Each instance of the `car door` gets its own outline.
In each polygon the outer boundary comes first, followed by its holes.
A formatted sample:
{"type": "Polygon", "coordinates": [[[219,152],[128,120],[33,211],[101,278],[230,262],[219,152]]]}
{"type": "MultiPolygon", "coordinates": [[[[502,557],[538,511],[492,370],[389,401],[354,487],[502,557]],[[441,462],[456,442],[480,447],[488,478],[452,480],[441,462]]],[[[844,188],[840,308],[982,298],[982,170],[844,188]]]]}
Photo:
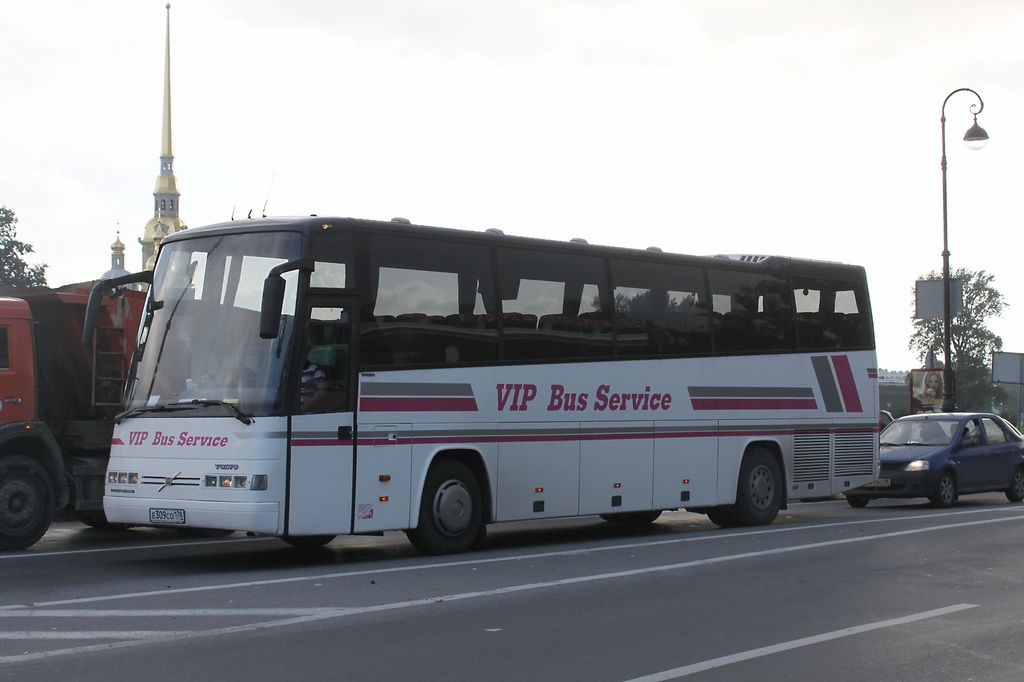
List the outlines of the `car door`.
{"type": "Polygon", "coordinates": [[[981,421],[988,452],[988,457],[986,477],[986,487],[1001,489],[1007,487],[1017,464],[1017,457],[1018,449],[1016,443],[1011,440],[1001,425],[993,418],[983,417],[981,421]]]}
{"type": "Polygon", "coordinates": [[[960,430],[959,439],[955,439],[950,459],[956,463],[959,473],[959,489],[964,492],[984,487],[990,474],[986,472],[988,465],[988,451],[984,441],[983,429],[978,419],[970,419],[963,424],[960,430]]]}

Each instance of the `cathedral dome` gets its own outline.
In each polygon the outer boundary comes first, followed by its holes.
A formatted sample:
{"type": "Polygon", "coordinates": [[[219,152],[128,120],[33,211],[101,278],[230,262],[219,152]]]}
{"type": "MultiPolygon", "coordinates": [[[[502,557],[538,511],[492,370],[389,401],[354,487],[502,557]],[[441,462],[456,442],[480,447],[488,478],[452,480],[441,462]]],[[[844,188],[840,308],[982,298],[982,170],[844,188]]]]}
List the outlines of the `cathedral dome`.
{"type": "Polygon", "coordinates": [[[111,268],[101,275],[99,279],[111,279],[130,274],[124,267],[124,259],[125,245],[120,241],[118,232],[116,240],[111,245],[111,268]]]}

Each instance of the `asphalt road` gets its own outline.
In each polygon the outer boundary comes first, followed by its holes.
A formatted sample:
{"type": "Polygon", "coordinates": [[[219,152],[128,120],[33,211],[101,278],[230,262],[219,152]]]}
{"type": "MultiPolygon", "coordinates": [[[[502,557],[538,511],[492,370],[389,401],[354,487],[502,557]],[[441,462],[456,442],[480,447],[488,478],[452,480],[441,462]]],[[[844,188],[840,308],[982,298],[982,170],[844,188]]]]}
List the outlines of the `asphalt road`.
{"type": "Polygon", "coordinates": [[[671,512],[646,529],[622,528],[590,518],[493,527],[485,547],[469,554],[437,558],[417,555],[400,532],[377,538],[339,538],[322,550],[304,554],[273,538],[234,535],[220,539],[187,538],[165,530],[100,531],[60,522],[30,551],[0,554],[0,679],[35,680],[363,680],[831,680],[1011,680],[1024,678],[1024,505],[1007,503],[1002,495],[969,496],[949,510],[935,510],[920,502],[876,502],[858,511],[839,501],[791,505],[771,527],[721,530],[699,515],[671,512]]]}

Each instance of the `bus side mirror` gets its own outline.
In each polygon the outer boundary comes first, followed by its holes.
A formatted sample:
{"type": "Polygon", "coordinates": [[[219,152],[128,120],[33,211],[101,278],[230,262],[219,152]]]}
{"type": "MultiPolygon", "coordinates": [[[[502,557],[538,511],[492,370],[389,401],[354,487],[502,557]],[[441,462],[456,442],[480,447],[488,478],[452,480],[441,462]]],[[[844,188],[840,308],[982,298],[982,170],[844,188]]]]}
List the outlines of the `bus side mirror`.
{"type": "Polygon", "coordinates": [[[260,339],[275,339],[278,335],[279,323],[283,305],[286,283],[281,276],[270,275],[265,279],[262,297],[260,325],[260,339]]]}
{"type": "Polygon", "coordinates": [[[286,283],[281,275],[287,272],[299,270],[311,273],[315,270],[315,260],[311,258],[301,258],[281,264],[271,269],[264,283],[260,320],[260,339],[277,339],[280,319],[283,307],[286,283]]]}

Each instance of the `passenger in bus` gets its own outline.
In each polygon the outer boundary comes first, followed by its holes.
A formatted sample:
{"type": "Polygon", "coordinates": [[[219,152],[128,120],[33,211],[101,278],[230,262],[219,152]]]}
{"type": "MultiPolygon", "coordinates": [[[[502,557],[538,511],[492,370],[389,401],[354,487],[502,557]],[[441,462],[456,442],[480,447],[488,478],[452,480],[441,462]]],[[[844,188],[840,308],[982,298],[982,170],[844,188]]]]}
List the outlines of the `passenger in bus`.
{"type": "Polygon", "coordinates": [[[336,361],[336,350],[329,347],[315,347],[309,351],[300,379],[299,411],[303,413],[319,413],[345,409],[345,396],[343,383],[332,376],[335,368],[323,360],[328,359],[336,361]]]}
{"type": "Polygon", "coordinates": [[[306,406],[311,403],[317,394],[326,392],[327,388],[327,379],[326,374],[319,364],[308,360],[302,371],[300,382],[300,403],[303,407],[303,411],[308,411],[306,406]]]}

